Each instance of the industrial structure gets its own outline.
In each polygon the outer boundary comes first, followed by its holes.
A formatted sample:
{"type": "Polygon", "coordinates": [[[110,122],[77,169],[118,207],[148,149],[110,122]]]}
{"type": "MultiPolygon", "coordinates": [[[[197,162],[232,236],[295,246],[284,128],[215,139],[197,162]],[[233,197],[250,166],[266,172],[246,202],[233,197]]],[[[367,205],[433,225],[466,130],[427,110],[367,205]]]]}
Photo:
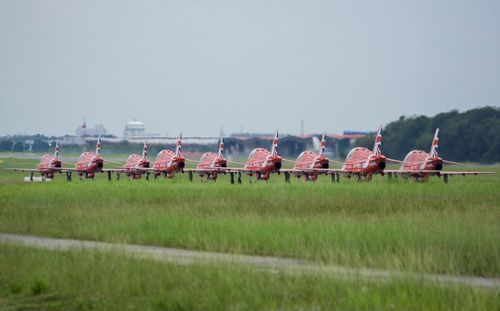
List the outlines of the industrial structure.
{"type": "Polygon", "coordinates": [[[143,137],[145,133],[145,124],[141,121],[135,119],[126,123],[125,128],[123,132],[123,136],[124,138],[143,137]]]}

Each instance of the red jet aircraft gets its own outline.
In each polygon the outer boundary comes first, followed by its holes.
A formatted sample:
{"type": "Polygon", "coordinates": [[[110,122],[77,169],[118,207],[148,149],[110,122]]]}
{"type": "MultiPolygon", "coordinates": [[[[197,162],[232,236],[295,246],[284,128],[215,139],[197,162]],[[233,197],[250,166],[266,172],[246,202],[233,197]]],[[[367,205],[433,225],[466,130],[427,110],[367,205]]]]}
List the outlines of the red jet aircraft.
{"type": "Polygon", "coordinates": [[[18,168],[7,168],[5,169],[10,170],[24,172],[31,172],[30,180],[33,180],[34,173],[39,173],[42,177],[43,180],[47,179],[51,179],[54,177],[54,173],[61,173],[61,161],[59,157],[59,143],[57,140],[55,148],[54,154],[47,154],[43,155],[36,169],[18,168]]]}
{"type": "Polygon", "coordinates": [[[438,127],[435,132],[430,151],[429,153],[421,150],[413,150],[409,152],[401,163],[401,166],[399,170],[386,170],[387,173],[395,174],[408,177],[411,177],[418,181],[427,181],[430,176],[443,176],[446,183],[448,180],[448,176],[457,175],[462,175],[495,174],[492,172],[462,171],[442,171],[443,167],[443,163],[458,165],[467,165],[451,161],[444,160],[439,156],[437,151],[439,143],[438,133],[440,132],[438,127]]]}
{"type": "Polygon", "coordinates": [[[148,168],[146,167],[137,169],[149,174],[153,173],[155,178],[161,175],[163,175],[168,178],[172,178],[176,172],[183,172],[185,165],[185,158],[182,153],[182,131],[177,140],[175,153],[170,150],[163,150],[159,152],[154,163],[152,168],[148,168]]]}
{"type": "Polygon", "coordinates": [[[205,153],[201,156],[200,160],[195,169],[185,169],[184,171],[190,174],[189,177],[192,181],[192,173],[196,173],[202,177],[206,177],[206,180],[216,180],[218,176],[218,173],[222,172],[225,173],[224,170],[227,166],[227,162],[223,155],[224,151],[224,139],[225,138],[221,137],[217,153],[209,152],[205,153]]]}
{"type": "Polygon", "coordinates": [[[145,142],[143,148],[142,155],[135,154],[131,154],[128,158],[123,168],[113,169],[104,169],[103,172],[113,173],[113,172],[118,174],[125,173],[129,178],[134,179],[140,179],[144,173],[150,174],[143,169],[149,169],[150,163],[147,158],[147,142],[145,142]]]}
{"type": "Polygon", "coordinates": [[[343,164],[341,171],[345,176],[349,178],[356,174],[359,178],[364,177],[367,181],[371,180],[373,174],[380,173],[383,177],[387,158],[380,152],[380,147],[382,140],[381,129],[382,131],[382,125],[378,129],[374,144],[373,151],[363,147],[357,147],[352,149],[348,154],[343,164]]]}
{"type": "MultiPolygon", "coordinates": [[[[233,173],[245,173],[251,176],[255,175],[257,180],[269,180],[270,174],[274,172],[279,173],[282,164],[281,162],[282,158],[278,154],[278,146],[279,138],[278,131],[277,129],[272,143],[271,152],[264,148],[257,148],[253,149],[249,156],[248,160],[243,168],[227,168],[222,171],[233,173]]],[[[242,182],[239,178],[237,182],[242,182]]]]}
{"type": "MultiPolygon", "coordinates": [[[[329,169],[329,164],[330,160],[326,157],[325,153],[326,149],[326,144],[325,135],[323,134],[320,144],[320,148],[319,155],[312,151],[303,151],[298,157],[294,164],[293,169],[281,169],[280,172],[285,172],[285,179],[288,183],[289,179],[289,173],[293,174],[295,177],[299,178],[303,176],[305,181],[316,181],[319,174],[326,174],[338,172],[342,170],[334,169],[329,169]]],[[[342,164],[342,162],[332,161],[334,162],[342,164]]]]}
{"type": "Polygon", "coordinates": [[[96,172],[103,172],[104,163],[104,159],[100,156],[101,141],[100,137],[97,139],[95,152],[83,152],[75,165],[75,168],[61,168],[60,171],[62,172],[66,172],[68,180],[71,180],[71,176],[72,172],[76,172],[81,178],[94,178],[96,172]]]}

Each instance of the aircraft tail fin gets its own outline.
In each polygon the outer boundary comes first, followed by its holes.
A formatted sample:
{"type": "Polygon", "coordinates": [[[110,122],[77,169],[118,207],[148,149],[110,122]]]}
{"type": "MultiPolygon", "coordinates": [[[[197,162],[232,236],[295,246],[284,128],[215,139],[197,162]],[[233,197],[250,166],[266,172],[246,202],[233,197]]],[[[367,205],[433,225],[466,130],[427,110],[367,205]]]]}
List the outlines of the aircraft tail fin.
{"type": "Polygon", "coordinates": [[[218,150],[218,157],[221,158],[223,157],[224,149],[224,137],[221,137],[218,150]]]}
{"type": "Polygon", "coordinates": [[[146,140],[143,146],[142,158],[145,159],[146,159],[147,155],[148,145],[147,147],[147,142],[146,140]]]}
{"type": "Polygon", "coordinates": [[[175,154],[178,158],[181,154],[182,150],[182,131],[181,131],[178,138],[176,146],[176,148],[175,154]]]}
{"type": "Polygon", "coordinates": [[[272,144],[271,152],[272,156],[276,156],[278,153],[279,134],[279,130],[277,129],[275,133],[275,135],[272,144]]]}
{"type": "Polygon", "coordinates": [[[439,128],[437,128],[435,132],[431,147],[430,152],[430,156],[433,157],[437,157],[438,155],[438,151],[437,153],[439,142],[438,134],[439,132],[439,128]]]}
{"type": "Polygon", "coordinates": [[[382,134],[381,136],[382,125],[380,125],[378,129],[374,144],[373,150],[373,154],[377,156],[381,153],[380,146],[382,142],[382,134]]]}
{"type": "Polygon", "coordinates": [[[57,139],[55,148],[54,152],[54,156],[56,157],[59,157],[59,153],[60,149],[59,146],[59,142],[57,139]]]}
{"type": "Polygon", "coordinates": [[[101,137],[99,136],[97,140],[96,146],[95,155],[100,155],[101,143],[101,137]]]}
{"type": "Polygon", "coordinates": [[[321,140],[320,144],[319,157],[324,157],[325,155],[326,149],[326,145],[325,134],[323,134],[321,140]]]}

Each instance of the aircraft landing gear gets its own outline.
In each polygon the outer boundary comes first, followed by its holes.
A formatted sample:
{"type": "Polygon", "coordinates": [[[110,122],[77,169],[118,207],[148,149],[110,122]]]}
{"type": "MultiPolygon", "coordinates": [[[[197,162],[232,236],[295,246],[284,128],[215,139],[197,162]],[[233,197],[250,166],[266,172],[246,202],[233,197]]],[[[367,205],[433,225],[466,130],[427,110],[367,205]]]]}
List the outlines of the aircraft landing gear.
{"type": "Polygon", "coordinates": [[[285,181],[286,183],[290,183],[290,173],[288,172],[286,172],[284,173],[285,177],[285,181]]]}
{"type": "Polygon", "coordinates": [[[366,177],[366,181],[371,181],[372,179],[373,174],[372,176],[372,174],[368,174],[366,177]]]}

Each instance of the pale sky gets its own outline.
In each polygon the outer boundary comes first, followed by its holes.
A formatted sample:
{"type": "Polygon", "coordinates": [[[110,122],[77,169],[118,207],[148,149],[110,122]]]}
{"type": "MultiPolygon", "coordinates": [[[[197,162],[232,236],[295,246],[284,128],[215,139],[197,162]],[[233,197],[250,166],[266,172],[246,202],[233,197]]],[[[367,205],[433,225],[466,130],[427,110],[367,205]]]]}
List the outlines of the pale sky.
{"type": "Polygon", "coordinates": [[[401,115],[423,114],[430,115],[453,109],[465,110],[484,105],[500,106],[500,1],[420,0],[354,1],[190,0],[127,1],[94,0],[88,1],[56,0],[0,0],[0,135],[17,133],[72,134],[85,117],[89,126],[102,123],[111,133],[121,135],[126,121],[136,118],[146,123],[146,131],[174,135],[182,128],[186,135],[218,135],[220,126],[228,133],[240,131],[271,132],[277,127],[284,133],[299,134],[300,120],[304,118],[306,132],[340,132],[345,129],[358,130],[375,130],[378,125],[397,119],[401,115]]]}

